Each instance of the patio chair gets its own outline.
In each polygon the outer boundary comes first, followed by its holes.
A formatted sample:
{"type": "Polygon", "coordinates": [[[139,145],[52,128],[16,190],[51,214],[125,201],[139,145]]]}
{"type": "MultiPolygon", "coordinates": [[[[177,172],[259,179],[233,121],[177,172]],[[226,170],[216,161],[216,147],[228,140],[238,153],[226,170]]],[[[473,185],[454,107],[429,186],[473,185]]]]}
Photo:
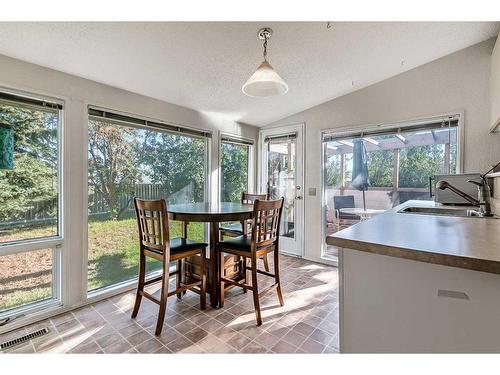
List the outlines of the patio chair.
{"type": "Polygon", "coordinates": [[[336,223],[337,227],[337,231],[339,231],[341,225],[345,226],[350,225],[352,221],[359,221],[360,217],[357,215],[346,213],[339,211],[344,208],[355,208],[354,195],[339,196],[333,196],[336,223]]]}

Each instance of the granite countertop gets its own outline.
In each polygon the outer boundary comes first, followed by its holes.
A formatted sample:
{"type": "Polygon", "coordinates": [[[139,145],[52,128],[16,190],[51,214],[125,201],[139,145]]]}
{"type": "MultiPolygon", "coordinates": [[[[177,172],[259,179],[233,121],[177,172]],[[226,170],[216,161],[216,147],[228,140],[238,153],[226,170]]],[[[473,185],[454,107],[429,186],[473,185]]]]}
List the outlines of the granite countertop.
{"type": "Polygon", "coordinates": [[[500,220],[491,218],[458,217],[401,213],[397,211],[409,206],[432,207],[439,207],[437,203],[430,201],[409,201],[370,219],[359,223],[327,237],[326,241],[330,245],[378,254],[443,265],[500,274],[500,220]]]}

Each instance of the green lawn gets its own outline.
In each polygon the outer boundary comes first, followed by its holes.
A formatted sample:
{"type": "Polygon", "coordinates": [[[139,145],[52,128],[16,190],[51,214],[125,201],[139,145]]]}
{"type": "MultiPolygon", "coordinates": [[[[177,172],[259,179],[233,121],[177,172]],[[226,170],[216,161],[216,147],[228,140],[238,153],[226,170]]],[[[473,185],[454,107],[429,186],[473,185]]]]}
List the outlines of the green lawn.
{"type": "MultiPolygon", "coordinates": [[[[137,276],[139,256],[138,243],[137,224],[135,219],[125,219],[123,220],[90,221],[88,231],[88,291],[93,290],[129,280],[137,276]]],[[[51,259],[48,259],[46,253],[33,252],[26,255],[17,254],[10,256],[0,257],[0,311],[9,308],[51,297],[51,259]],[[18,265],[24,261],[25,267],[21,272],[18,265]]],[[[0,242],[15,238],[32,238],[41,237],[52,233],[53,229],[49,227],[41,227],[34,229],[17,229],[0,233],[0,242]]],[[[200,241],[204,240],[204,225],[200,223],[190,223],[188,233],[188,238],[200,241]]],[[[181,233],[181,222],[170,222],[170,238],[179,237],[181,233]]],[[[148,259],[147,270],[152,271],[161,267],[158,261],[148,259]]]]}
{"type": "MultiPolygon", "coordinates": [[[[88,289],[92,290],[111,285],[119,282],[128,280],[136,276],[138,272],[139,252],[138,244],[137,223],[135,219],[127,219],[116,221],[95,221],[89,223],[89,231],[88,235],[89,247],[89,258],[88,289]]],[[[188,238],[199,241],[203,241],[203,223],[190,223],[188,229],[188,238]]],[[[181,229],[180,222],[171,222],[170,229],[170,234],[171,238],[178,237],[181,235],[181,229]]],[[[152,271],[162,266],[156,260],[148,259],[147,264],[147,270],[152,271]]]]}

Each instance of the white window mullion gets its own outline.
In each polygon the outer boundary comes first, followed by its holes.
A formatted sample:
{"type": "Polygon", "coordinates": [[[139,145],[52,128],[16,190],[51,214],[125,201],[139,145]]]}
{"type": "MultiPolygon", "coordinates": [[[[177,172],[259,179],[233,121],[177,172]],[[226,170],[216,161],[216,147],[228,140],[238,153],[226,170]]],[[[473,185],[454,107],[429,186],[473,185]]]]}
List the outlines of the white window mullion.
{"type": "MultiPolygon", "coordinates": [[[[14,168],[12,173],[22,173],[27,178],[31,176],[20,167],[28,167],[36,172],[50,171],[39,186],[48,189],[42,194],[28,186],[23,190],[24,184],[9,183],[25,195],[21,198],[14,197],[10,203],[17,208],[8,213],[1,223],[6,233],[0,240],[0,256],[9,271],[11,262],[24,261],[29,269],[15,267],[0,278],[9,289],[0,306],[0,318],[16,316],[23,314],[23,321],[28,321],[38,312],[61,304],[61,248],[63,241],[63,202],[62,197],[63,149],[62,132],[64,103],[62,100],[0,88],[0,107],[3,121],[11,125],[15,135],[32,128],[46,131],[38,137],[38,133],[30,133],[24,149],[18,145],[14,154],[14,168]],[[29,280],[26,284],[28,289],[18,288],[9,284],[14,277],[29,280]],[[23,198],[29,202],[29,208],[24,204],[23,198]],[[35,143],[40,147],[34,148],[31,142],[35,143]],[[30,117],[34,120],[30,123],[26,122],[30,117]],[[41,270],[39,274],[32,273],[41,270]]],[[[9,174],[1,174],[1,178],[10,178],[9,174]]],[[[1,331],[12,327],[10,322],[1,331]]]]}

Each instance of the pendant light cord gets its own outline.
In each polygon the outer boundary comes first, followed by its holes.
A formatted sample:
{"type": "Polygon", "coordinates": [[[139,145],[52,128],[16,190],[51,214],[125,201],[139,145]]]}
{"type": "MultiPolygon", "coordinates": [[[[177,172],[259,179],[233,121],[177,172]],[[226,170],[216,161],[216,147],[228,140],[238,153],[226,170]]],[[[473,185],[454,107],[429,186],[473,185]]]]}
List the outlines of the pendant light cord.
{"type": "Polygon", "coordinates": [[[267,49],[268,37],[265,33],[264,35],[263,50],[263,56],[265,61],[267,61],[267,49]]]}

